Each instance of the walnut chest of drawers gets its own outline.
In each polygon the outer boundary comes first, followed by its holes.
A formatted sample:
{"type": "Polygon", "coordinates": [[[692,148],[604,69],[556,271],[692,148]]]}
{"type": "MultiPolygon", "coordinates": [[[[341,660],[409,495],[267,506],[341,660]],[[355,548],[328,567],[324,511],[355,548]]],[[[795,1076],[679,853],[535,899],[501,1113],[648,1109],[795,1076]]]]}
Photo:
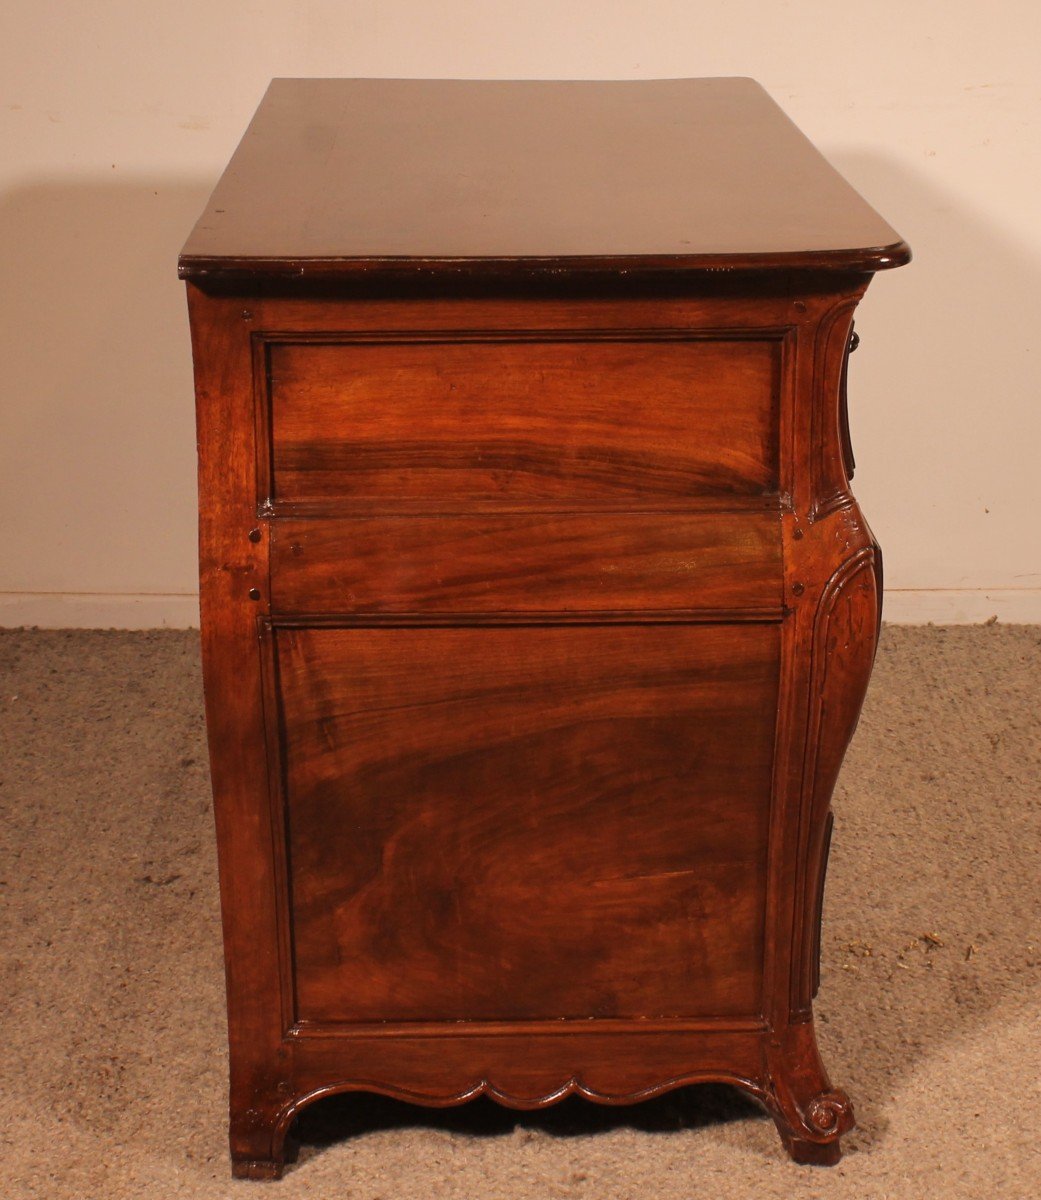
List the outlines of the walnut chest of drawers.
{"type": "Polygon", "coordinates": [[[812,1027],[831,792],[867,686],[879,627],[880,553],[851,493],[844,382],[854,309],[876,270],[906,262],[909,250],[749,79],[609,83],[275,80],[183,252],[196,370],[200,480],[202,641],[227,963],[232,1167],[243,1177],[279,1175],[291,1145],[292,1118],[316,1097],[358,1089],[440,1106],[482,1095],[525,1109],[575,1094],[616,1105],[698,1081],[729,1081],[764,1104],[796,1160],[834,1163],[853,1111],[822,1068],[812,1027]]]}

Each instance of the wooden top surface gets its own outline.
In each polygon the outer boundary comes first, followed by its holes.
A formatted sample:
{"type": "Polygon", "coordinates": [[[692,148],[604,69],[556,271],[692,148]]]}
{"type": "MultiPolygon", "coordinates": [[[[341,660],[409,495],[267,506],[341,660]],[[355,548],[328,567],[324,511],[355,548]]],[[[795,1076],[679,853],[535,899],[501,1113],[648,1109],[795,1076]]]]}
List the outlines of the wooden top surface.
{"type": "Polygon", "coordinates": [[[197,280],[220,275],[325,276],[415,267],[500,273],[534,269],[589,271],[802,268],[870,271],[907,262],[911,254],[899,236],[840,176],[752,79],[720,78],[652,81],[579,82],[328,79],[274,79],[181,255],[180,275],[197,280]]]}

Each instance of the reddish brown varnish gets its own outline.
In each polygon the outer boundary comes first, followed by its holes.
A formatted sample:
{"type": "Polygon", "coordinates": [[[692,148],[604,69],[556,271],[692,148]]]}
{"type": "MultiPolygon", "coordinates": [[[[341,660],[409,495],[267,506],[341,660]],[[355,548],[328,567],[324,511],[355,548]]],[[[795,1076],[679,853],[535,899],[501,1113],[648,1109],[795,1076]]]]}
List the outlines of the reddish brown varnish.
{"type": "Polygon", "coordinates": [[[777,381],[782,347],[779,341],[693,338],[682,329],[656,340],[642,334],[605,338],[599,330],[550,341],[544,331],[531,330],[458,340],[459,333],[429,340],[270,342],[266,344],[271,453],[270,492],[276,509],[349,505],[355,500],[496,505],[527,502],[638,502],[685,499],[695,495],[763,495],[777,492],[777,381]],[[393,428],[387,423],[386,402],[395,396],[393,428]]]}
{"type": "Polygon", "coordinates": [[[280,1175],[294,1115],[315,1097],[364,1089],[436,1106],[486,1093],[512,1107],[542,1107],[572,1093],[618,1105],[697,1081],[729,1081],[762,1101],[797,1161],[834,1163],[853,1116],[848,1097],[829,1083],[816,1049],[812,1020],[832,789],[867,686],[879,625],[880,553],[850,492],[844,380],[853,313],[875,269],[907,261],[908,249],[747,79],[581,84],[315,80],[275,82],[180,261],[189,292],[198,406],[203,652],[227,962],[233,1169],[244,1178],[280,1175]]]}

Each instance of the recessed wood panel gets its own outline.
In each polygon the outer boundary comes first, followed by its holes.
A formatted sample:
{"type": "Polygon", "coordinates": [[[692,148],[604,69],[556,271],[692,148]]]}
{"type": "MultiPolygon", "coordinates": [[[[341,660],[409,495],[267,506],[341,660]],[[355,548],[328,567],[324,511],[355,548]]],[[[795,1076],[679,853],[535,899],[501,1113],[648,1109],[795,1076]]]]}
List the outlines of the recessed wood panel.
{"type": "Polygon", "coordinates": [[[435,506],[455,502],[663,501],[699,495],[750,496],[776,493],[780,341],[765,339],[539,340],[536,336],[505,335],[499,340],[272,342],[267,348],[271,494],[276,504],[339,502],[347,500],[428,501],[435,506]]]}
{"type": "Polygon", "coordinates": [[[550,514],[539,516],[283,519],[271,523],[271,593],[274,609],[284,612],[594,612],[638,610],[722,610],[781,607],[780,519],[777,510],[756,512],[687,514],[550,514]]]}
{"type": "Polygon", "coordinates": [[[759,1015],[769,804],[780,627],[753,624],[428,628],[281,628],[275,634],[287,821],[296,1020],[311,1023],[759,1015]]]}

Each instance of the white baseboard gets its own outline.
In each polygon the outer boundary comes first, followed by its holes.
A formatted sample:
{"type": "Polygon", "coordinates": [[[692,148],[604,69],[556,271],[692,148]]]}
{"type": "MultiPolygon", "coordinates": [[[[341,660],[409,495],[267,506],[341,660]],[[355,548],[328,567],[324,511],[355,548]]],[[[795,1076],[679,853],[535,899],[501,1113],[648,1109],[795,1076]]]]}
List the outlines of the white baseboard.
{"type": "MultiPolygon", "coordinates": [[[[199,623],[198,596],[191,594],[29,593],[0,593],[0,628],[36,627],[43,628],[109,628],[133,630],[164,628],[197,628],[199,623]]],[[[1041,624],[1041,589],[948,590],[932,589],[888,589],[884,597],[884,621],[895,624],[982,624],[995,616],[1000,623],[1041,624]]]]}
{"type": "Polygon", "coordinates": [[[884,596],[883,621],[894,624],[983,624],[995,617],[1000,624],[1041,624],[1041,589],[1014,588],[985,590],[981,589],[944,590],[936,589],[887,589],[884,596]]]}
{"type": "Polygon", "coordinates": [[[51,629],[62,628],[93,628],[135,630],[163,628],[197,628],[199,624],[198,596],[193,594],[31,593],[0,592],[0,628],[38,627],[51,629]]]}

